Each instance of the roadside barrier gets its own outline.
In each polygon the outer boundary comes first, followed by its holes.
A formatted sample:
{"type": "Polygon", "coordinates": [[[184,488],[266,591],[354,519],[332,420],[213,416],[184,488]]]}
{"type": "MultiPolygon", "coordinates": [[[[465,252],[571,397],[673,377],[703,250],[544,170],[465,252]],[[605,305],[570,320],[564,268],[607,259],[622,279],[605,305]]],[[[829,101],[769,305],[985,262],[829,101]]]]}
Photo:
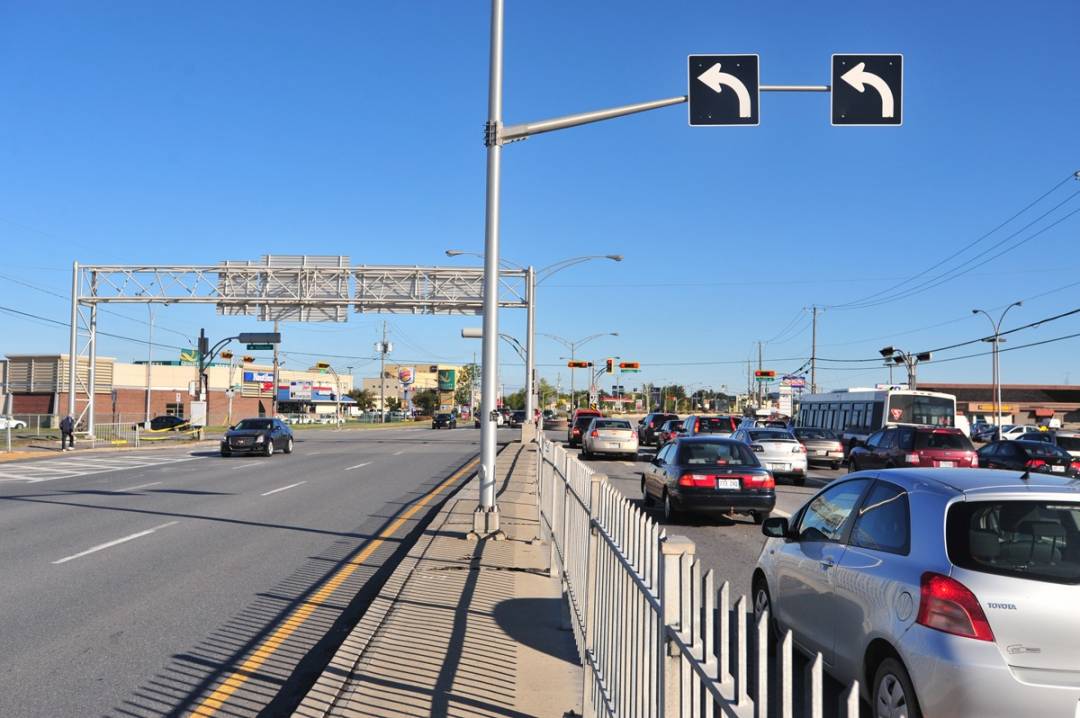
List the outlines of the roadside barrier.
{"type": "MultiPolygon", "coordinates": [[[[668,536],[663,528],[597,473],[541,434],[537,454],[538,512],[543,538],[549,542],[549,574],[562,580],[571,624],[584,667],[583,707],[586,718],[636,716],[674,718],[722,715],[742,718],[795,715],[796,699],[793,678],[793,644],[790,630],[777,640],[775,676],[769,658],[769,617],[766,610],[755,622],[746,597],[741,595],[730,610],[730,585],[725,581],[717,592],[713,570],[705,570],[695,556],[695,543],[682,536],[668,536]]],[[[823,710],[823,658],[819,652],[810,662],[806,674],[805,716],[859,718],[859,683],[848,686],[835,710],[823,710]]]]}

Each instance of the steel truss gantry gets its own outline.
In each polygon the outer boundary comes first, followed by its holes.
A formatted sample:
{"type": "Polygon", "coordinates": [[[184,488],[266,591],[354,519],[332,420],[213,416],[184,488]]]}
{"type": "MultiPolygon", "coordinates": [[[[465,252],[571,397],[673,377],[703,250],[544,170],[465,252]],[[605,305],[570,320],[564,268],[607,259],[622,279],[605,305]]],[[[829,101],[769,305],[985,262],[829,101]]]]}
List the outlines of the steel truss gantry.
{"type": "MultiPolygon", "coordinates": [[[[382,313],[428,315],[478,315],[483,313],[484,268],[392,265],[351,265],[345,256],[328,257],[267,255],[258,260],[224,261],[214,265],[167,264],[87,265],[73,264],[68,378],[68,413],[86,425],[88,433],[93,436],[98,308],[99,304],[212,304],[221,316],[255,316],[259,321],[346,322],[349,309],[357,313],[382,313]],[[83,356],[88,363],[84,381],[77,371],[83,356]]],[[[527,309],[531,300],[525,269],[505,268],[500,273],[498,307],[527,309]]]]}

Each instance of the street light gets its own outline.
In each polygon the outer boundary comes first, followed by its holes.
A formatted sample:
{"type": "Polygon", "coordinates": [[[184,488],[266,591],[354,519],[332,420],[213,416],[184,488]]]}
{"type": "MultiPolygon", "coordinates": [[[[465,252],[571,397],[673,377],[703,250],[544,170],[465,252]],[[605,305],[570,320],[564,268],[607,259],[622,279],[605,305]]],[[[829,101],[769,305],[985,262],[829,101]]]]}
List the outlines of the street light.
{"type": "Polygon", "coordinates": [[[989,320],[994,331],[993,337],[983,339],[992,343],[992,388],[995,411],[997,436],[1000,438],[1001,427],[1002,423],[1000,370],[999,359],[999,344],[1005,341],[1000,335],[1000,327],[1007,313],[1014,307],[1022,307],[1022,301],[1016,301],[1005,308],[1001,315],[996,323],[987,311],[980,309],[973,309],[972,314],[983,314],[989,320]]]}
{"type": "MultiPolygon", "coordinates": [[[[527,325],[525,371],[526,415],[531,418],[534,414],[535,374],[534,368],[535,360],[533,351],[535,346],[535,290],[537,285],[542,283],[558,272],[573,266],[593,260],[609,260],[621,263],[625,257],[621,254],[608,254],[604,255],[585,255],[563,259],[536,270],[531,265],[527,267],[500,257],[499,264],[502,268],[526,271],[526,279],[527,325]]],[[[447,257],[470,256],[483,259],[483,254],[472,251],[457,249],[446,249],[445,253],[447,257]]]]}
{"type": "MultiPolygon", "coordinates": [[[[552,339],[562,344],[570,350],[571,354],[571,361],[576,361],[576,352],[578,348],[591,341],[603,336],[619,336],[619,332],[601,332],[575,341],[571,341],[563,337],[547,333],[541,333],[541,335],[552,339]]],[[[576,408],[575,385],[575,375],[574,368],[571,366],[571,409],[576,408]]]]}

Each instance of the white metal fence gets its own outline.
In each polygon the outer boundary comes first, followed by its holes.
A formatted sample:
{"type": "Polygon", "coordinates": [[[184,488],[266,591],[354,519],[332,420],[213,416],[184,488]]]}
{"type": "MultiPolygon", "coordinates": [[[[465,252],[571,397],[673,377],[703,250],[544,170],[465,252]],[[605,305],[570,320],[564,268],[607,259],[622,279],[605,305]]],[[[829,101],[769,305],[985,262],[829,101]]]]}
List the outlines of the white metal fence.
{"type": "Polygon", "coordinates": [[[584,663],[584,709],[586,718],[735,716],[739,717],[794,716],[859,718],[859,684],[848,686],[835,709],[824,710],[822,657],[819,653],[807,666],[805,700],[797,702],[793,679],[792,635],[789,630],[775,643],[775,668],[771,668],[767,612],[755,622],[745,596],[740,596],[731,611],[729,583],[716,590],[714,574],[696,559],[694,543],[685,537],[669,536],[654,520],[607,482],[606,477],[584,465],[560,446],[540,436],[538,452],[538,513],[545,540],[550,543],[550,574],[562,580],[577,644],[584,663]]]}

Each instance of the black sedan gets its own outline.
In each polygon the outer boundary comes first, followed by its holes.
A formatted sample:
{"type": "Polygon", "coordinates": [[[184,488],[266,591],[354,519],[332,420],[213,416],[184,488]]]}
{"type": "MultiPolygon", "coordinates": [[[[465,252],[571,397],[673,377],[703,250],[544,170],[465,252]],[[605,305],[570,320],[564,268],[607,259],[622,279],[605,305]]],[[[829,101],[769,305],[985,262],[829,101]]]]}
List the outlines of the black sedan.
{"type": "Polygon", "coordinates": [[[1080,461],[1071,456],[1068,452],[1058,446],[1040,441],[1023,439],[998,441],[985,445],[977,451],[979,466],[984,468],[1059,474],[1072,477],[1080,476],[1080,461]]]}
{"type": "Polygon", "coordinates": [[[769,471],[762,467],[754,453],[743,443],[720,437],[701,436],[697,437],[679,437],[661,448],[642,476],[642,490],[646,507],[661,502],[666,522],[676,522],[683,512],[718,514],[749,514],[756,524],[761,524],[775,507],[775,480],[769,471]]]}
{"type": "Polygon", "coordinates": [[[262,418],[254,418],[241,420],[237,425],[230,427],[221,441],[220,455],[227,457],[235,453],[254,453],[270,456],[278,449],[289,455],[293,451],[294,439],[291,429],[278,419],[262,418]]]}
{"type": "Polygon", "coordinates": [[[439,413],[434,416],[432,420],[432,429],[438,429],[442,428],[453,429],[457,429],[457,424],[456,417],[448,413],[439,413]]]}
{"type": "Polygon", "coordinates": [[[190,425],[188,420],[181,417],[168,415],[161,415],[151,419],[149,427],[151,431],[181,431],[189,429],[190,425]]]}

